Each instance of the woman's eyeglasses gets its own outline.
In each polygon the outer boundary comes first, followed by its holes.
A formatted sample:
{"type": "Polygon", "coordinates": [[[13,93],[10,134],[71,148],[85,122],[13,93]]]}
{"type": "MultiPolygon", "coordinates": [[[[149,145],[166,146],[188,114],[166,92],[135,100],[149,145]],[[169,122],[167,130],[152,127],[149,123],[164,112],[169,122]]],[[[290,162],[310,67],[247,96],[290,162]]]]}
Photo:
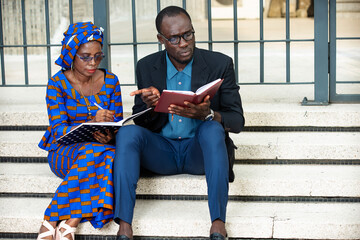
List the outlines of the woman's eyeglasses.
{"type": "Polygon", "coordinates": [[[82,61],[86,62],[90,62],[94,59],[95,62],[99,62],[100,61],[105,57],[105,54],[103,53],[98,53],[93,56],[94,57],[88,56],[81,56],[77,54],[75,55],[78,56],[82,61]]]}

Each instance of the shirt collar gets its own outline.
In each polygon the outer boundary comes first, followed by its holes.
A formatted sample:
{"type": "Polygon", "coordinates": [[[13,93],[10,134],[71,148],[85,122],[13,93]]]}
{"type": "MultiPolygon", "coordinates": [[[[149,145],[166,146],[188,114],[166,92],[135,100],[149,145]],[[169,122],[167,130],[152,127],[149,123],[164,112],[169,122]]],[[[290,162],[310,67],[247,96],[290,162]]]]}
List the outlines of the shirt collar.
{"type": "MultiPolygon", "coordinates": [[[[167,72],[167,78],[170,79],[172,78],[179,72],[175,67],[170,60],[168,56],[168,54],[166,51],[167,72]]],[[[186,65],[186,66],[182,72],[188,76],[191,77],[191,75],[193,59],[186,65]]]]}

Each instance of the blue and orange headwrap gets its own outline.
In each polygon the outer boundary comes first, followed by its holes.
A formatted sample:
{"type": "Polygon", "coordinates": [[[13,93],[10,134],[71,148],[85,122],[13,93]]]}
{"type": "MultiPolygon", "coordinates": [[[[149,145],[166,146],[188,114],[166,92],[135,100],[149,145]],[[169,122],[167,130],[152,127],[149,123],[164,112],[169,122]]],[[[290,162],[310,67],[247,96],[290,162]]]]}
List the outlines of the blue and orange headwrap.
{"type": "Polygon", "coordinates": [[[71,64],[77,51],[81,44],[86,43],[90,41],[97,41],[103,44],[103,28],[95,26],[92,22],[80,22],[69,25],[68,29],[64,33],[64,38],[62,42],[62,48],[60,56],[55,62],[58,65],[66,69],[71,69],[71,64]]]}

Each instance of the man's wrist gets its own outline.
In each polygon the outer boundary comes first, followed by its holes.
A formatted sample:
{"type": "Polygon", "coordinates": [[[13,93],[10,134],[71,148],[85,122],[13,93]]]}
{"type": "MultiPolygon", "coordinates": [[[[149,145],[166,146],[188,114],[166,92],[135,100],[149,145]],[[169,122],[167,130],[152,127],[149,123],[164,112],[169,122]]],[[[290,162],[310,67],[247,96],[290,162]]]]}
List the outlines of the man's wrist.
{"type": "Polygon", "coordinates": [[[207,121],[212,121],[214,118],[215,114],[213,110],[211,109],[210,108],[210,113],[206,116],[204,120],[207,121]]]}

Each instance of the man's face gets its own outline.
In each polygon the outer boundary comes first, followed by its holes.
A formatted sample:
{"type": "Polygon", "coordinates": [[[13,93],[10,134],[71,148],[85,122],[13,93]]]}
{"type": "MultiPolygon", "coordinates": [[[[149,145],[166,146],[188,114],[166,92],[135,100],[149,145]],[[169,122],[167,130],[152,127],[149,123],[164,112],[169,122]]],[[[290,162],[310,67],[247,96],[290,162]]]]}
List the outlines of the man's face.
{"type": "Polygon", "coordinates": [[[165,16],[162,21],[161,27],[161,31],[162,37],[159,33],[157,37],[160,42],[165,45],[165,49],[167,50],[169,57],[171,61],[177,69],[179,68],[183,69],[191,60],[193,56],[195,45],[195,36],[190,40],[186,41],[184,38],[180,37],[180,42],[176,45],[171,44],[169,41],[164,38],[165,37],[168,39],[175,36],[181,36],[186,33],[192,32],[193,28],[190,20],[187,16],[181,13],[179,15],[171,17],[165,16]]]}

